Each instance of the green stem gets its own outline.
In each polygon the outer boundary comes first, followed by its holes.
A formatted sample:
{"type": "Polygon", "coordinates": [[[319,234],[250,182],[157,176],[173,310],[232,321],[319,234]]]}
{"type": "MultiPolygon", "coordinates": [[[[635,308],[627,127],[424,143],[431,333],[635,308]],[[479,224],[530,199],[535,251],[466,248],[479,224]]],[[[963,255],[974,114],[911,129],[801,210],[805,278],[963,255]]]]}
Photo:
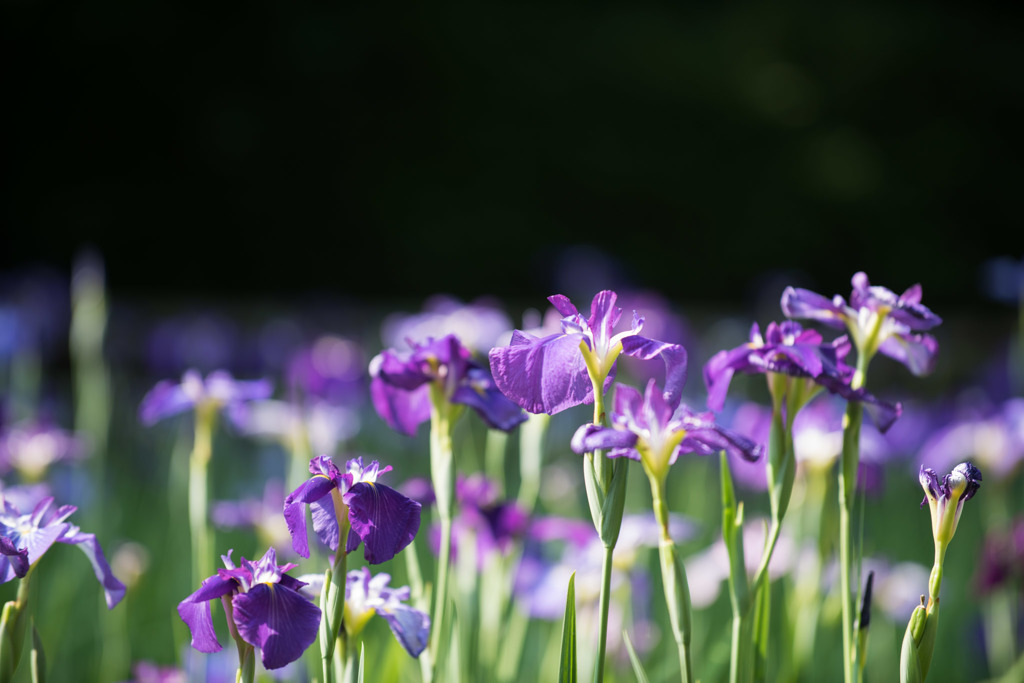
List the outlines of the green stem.
{"type": "Polygon", "coordinates": [[[675,550],[675,544],[669,533],[669,522],[668,509],[665,499],[665,479],[649,475],[654,513],[660,529],[660,537],[659,552],[661,557],[662,577],[668,611],[679,658],[681,683],[688,683],[693,680],[692,666],[690,654],[691,624],[691,612],[687,579],[682,563],[675,550]]]}
{"type": "Polygon", "coordinates": [[[848,403],[844,424],[843,447],[839,471],[840,553],[840,592],[843,626],[843,667],[845,683],[855,683],[855,667],[857,659],[857,642],[854,636],[855,607],[853,589],[854,572],[859,569],[859,559],[854,557],[852,545],[852,505],[854,498],[859,458],[859,435],[863,416],[862,405],[858,402],[852,401],[848,403]]]}
{"type": "Polygon", "coordinates": [[[599,683],[603,680],[606,651],[606,640],[609,606],[611,578],[613,563],[614,546],[606,546],[602,563],[602,578],[599,607],[600,611],[600,631],[594,677],[595,683],[599,683]]]}
{"type": "Polygon", "coordinates": [[[348,510],[339,491],[335,489],[331,491],[336,517],[339,521],[339,539],[334,563],[329,574],[329,579],[324,586],[325,596],[321,603],[322,609],[320,640],[324,683],[333,683],[337,678],[336,673],[338,661],[344,662],[344,646],[343,635],[345,631],[344,616],[347,582],[347,538],[350,530],[348,510]]]}
{"type": "Polygon", "coordinates": [[[451,535],[455,494],[455,470],[452,440],[453,410],[444,393],[444,387],[436,383],[431,385],[431,474],[440,526],[440,542],[430,642],[430,654],[433,666],[428,682],[437,678],[438,668],[444,657],[441,651],[442,644],[449,640],[443,636],[447,630],[448,583],[450,570],[451,535]]]}
{"type": "Polygon", "coordinates": [[[215,406],[199,404],[195,412],[194,444],[189,463],[189,484],[188,501],[193,567],[192,585],[199,585],[208,577],[213,574],[213,550],[207,522],[208,500],[208,469],[212,454],[212,434],[217,415],[215,406]]]}

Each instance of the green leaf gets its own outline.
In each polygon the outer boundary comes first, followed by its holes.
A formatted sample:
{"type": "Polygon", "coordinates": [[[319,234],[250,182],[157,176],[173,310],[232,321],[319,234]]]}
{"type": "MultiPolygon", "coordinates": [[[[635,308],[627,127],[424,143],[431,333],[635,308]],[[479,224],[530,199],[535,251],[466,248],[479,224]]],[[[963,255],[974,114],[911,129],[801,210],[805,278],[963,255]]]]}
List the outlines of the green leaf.
{"type": "Polygon", "coordinates": [[[927,618],[918,648],[918,658],[921,674],[922,681],[925,680],[929,670],[935,645],[938,623],[939,600],[935,599],[926,613],[927,618]]]}
{"type": "Polygon", "coordinates": [[[650,683],[642,664],[639,659],[627,632],[623,630],[623,638],[634,672],[637,678],[638,683],[650,683]]]}
{"type": "Polygon", "coordinates": [[[568,585],[565,614],[562,633],[561,652],[558,681],[562,683],[576,683],[578,674],[577,669],[576,646],[576,626],[574,572],[570,578],[568,585]]]}
{"type": "Polygon", "coordinates": [[[46,669],[45,656],[41,640],[33,620],[32,626],[31,670],[33,683],[45,683],[46,679],[46,669]]]}
{"type": "Polygon", "coordinates": [[[917,645],[914,638],[915,627],[925,613],[923,608],[917,606],[908,624],[902,644],[900,660],[900,683],[922,683],[923,679],[920,669],[918,656],[919,656],[917,645]]]}
{"type": "Polygon", "coordinates": [[[365,647],[363,642],[360,642],[360,650],[358,666],[357,673],[357,683],[364,683],[364,674],[365,652],[365,647]]]}

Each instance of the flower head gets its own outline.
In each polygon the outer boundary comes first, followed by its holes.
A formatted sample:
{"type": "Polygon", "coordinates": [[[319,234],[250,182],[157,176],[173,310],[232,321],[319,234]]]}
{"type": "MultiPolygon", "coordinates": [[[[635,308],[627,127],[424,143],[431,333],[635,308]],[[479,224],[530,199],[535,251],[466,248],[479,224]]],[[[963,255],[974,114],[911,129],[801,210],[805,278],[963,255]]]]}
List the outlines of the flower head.
{"type": "Polygon", "coordinates": [[[108,609],[112,609],[123,598],[126,591],[125,587],[114,575],[94,534],[82,533],[80,528],[66,521],[78,508],[70,505],[54,507],[54,497],[48,496],[40,499],[29,513],[23,513],[4,494],[0,514],[0,583],[25,576],[30,566],[34,565],[49,549],[56,542],[76,545],[85,553],[93,567],[94,573],[103,588],[108,609]]]}
{"type": "Polygon", "coordinates": [[[154,386],[143,399],[139,411],[140,421],[149,426],[160,420],[192,409],[216,411],[220,409],[237,410],[247,401],[268,398],[272,392],[272,386],[269,380],[237,381],[227,371],[214,371],[204,379],[196,370],[189,370],[183,375],[182,382],[178,384],[165,380],[154,386]]]}
{"type": "Polygon", "coordinates": [[[706,455],[725,450],[749,460],[755,460],[760,457],[763,448],[752,441],[717,425],[711,413],[695,413],[682,403],[675,407],[651,379],[643,396],[635,389],[626,385],[617,385],[610,429],[591,424],[583,425],[574,435],[571,445],[575,452],[580,453],[609,448],[608,457],[626,457],[641,462],[649,473],[662,480],[667,473],[668,467],[673,464],[680,453],[695,453],[706,455]]]}
{"type": "Polygon", "coordinates": [[[236,568],[231,560],[231,550],[222,559],[226,567],[204,581],[201,587],[178,605],[178,612],[192,634],[191,644],[197,650],[206,654],[222,650],[214,632],[209,601],[227,597],[231,607],[228,616],[230,630],[247,643],[260,649],[262,662],[267,669],[276,669],[298,659],[317,637],[321,611],[298,591],[305,583],[285,574],[298,565],[290,564],[277,566],[275,549],[270,548],[258,562],[250,562],[242,558],[242,566],[236,568]]]}
{"type": "Polygon", "coordinates": [[[352,530],[348,533],[345,552],[354,552],[363,541],[365,558],[369,564],[378,564],[391,559],[412,541],[420,526],[421,504],[378,482],[378,477],[391,470],[390,465],[381,469],[377,460],[364,467],[361,457],[349,460],[343,473],[328,456],[320,456],[310,460],[310,471],[314,476],[286,497],[284,505],[284,515],[292,540],[293,549],[303,557],[309,557],[308,542],[304,504],[310,504],[315,534],[333,551],[337,551],[342,534],[338,516],[344,515],[352,530]]]}
{"type": "MultiPolygon", "coordinates": [[[[787,391],[799,391],[803,399],[797,407],[801,406],[815,394],[818,385],[848,400],[862,401],[881,432],[887,430],[901,413],[901,405],[883,402],[862,389],[852,389],[851,384],[855,370],[843,361],[850,350],[849,340],[844,336],[826,343],[817,331],[803,328],[798,322],[788,320],[781,323],[770,322],[763,337],[756,322],[752,325],[749,342],[733,349],[720,351],[705,364],[704,377],[708,392],[708,406],[717,412],[723,408],[726,394],[733,375],[739,371],[750,374],[765,373],[770,377],[783,376],[796,379],[784,383],[787,391]]],[[[776,394],[776,384],[769,380],[774,402],[781,404],[784,397],[776,394]]]]}
{"type": "Polygon", "coordinates": [[[976,494],[982,481],[982,475],[979,469],[969,462],[963,462],[956,466],[951,473],[946,475],[940,480],[934,470],[921,466],[919,477],[925,496],[921,504],[922,508],[927,502],[930,509],[935,543],[947,544],[952,539],[957,527],[964,503],[976,494]]]}
{"type": "Polygon", "coordinates": [[[551,296],[549,300],[562,316],[561,332],[540,338],[518,330],[514,332],[509,346],[492,349],[489,355],[495,381],[503,393],[529,412],[553,414],[580,404],[593,402],[595,385],[607,389],[614,377],[616,361],[621,354],[647,360],[661,357],[666,366],[665,393],[673,400],[677,400],[686,379],[686,350],[681,346],[640,337],[644,319],[634,311],[631,328],[618,333],[614,332],[623,311],[615,306],[617,294],[606,289],[593,298],[590,318],[584,318],[568,298],[562,295],[551,296]]]}
{"type": "Polygon", "coordinates": [[[830,300],[809,290],[789,287],[783,293],[781,303],[783,311],[789,317],[813,319],[835,328],[847,329],[859,353],[869,358],[879,351],[904,364],[916,375],[924,375],[932,372],[938,348],[937,342],[931,335],[919,334],[940,324],[942,320],[921,303],[922,291],[920,284],[915,284],[900,295],[880,286],[871,286],[865,273],[859,272],[852,277],[853,289],[848,303],[838,294],[830,300]]]}
{"type": "Polygon", "coordinates": [[[490,427],[508,432],[527,418],[522,411],[499,391],[489,371],[474,361],[469,352],[453,334],[439,339],[431,339],[424,343],[414,345],[411,351],[385,350],[370,362],[371,386],[371,397],[378,413],[391,427],[412,436],[419,425],[430,417],[431,407],[430,385],[442,388],[445,397],[450,403],[471,406],[490,427]]]}
{"type": "Polygon", "coordinates": [[[368,568],[364,567],[358,570],[350,571],[347,576],[344,621],[346,630],[352,635],[358,634],[370,618],[375,614],[385,618],[396,639],[411,656],[418,657],[425,648],[429,639],[431,620],[427,614],[403,603],[410,597],[410,587],[388,588],[391,576],[382,572],[373,577],[368,568]]]}
{"type": "Polygon", "coordinates": [[[25,479],[33,481],[41,479],[50,465],[57,462],[82,458],[88,453],[85,443],[75,435],[44,422],[18,424],[4,429],[0,434],[0,471],[18,470],[25,479]]]}

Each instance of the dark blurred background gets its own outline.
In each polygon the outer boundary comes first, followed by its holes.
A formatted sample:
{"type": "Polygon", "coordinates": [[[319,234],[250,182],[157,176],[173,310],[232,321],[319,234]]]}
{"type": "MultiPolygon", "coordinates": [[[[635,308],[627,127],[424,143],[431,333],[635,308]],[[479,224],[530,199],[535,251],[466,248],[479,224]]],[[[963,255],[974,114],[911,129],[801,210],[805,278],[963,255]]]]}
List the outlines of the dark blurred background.
{"type": "Polygon", "coordinates": [[[469,299],[483,293],[526,300],[553,293],[570,277],[593,278],[593,289],[627,280],[678,300],[733,301],[749,296],[768,273],[784,273],[827,294],[849,291],[849,276],[858,269],[897,291],[920,280],[929,306],[970,305],[979,299],[979,267],[991,257],[1024,255],[1020,213],[1024,51],[1020,5],[997,8],[974,4],[731,2],[712,6],[649,2],[217,3],[109,0],[64,3],[3,0],[0,27],[6,57],[2,269],[43,262],[65,270],[82,245],[94,245],[105,256],[111,290],[157,295],[291,296],[310,291],[367,297],[414,299],[441,290],[469,299]],[[593,245],[610,258],[601,267],[587,264],[576,245],[593,245]]]}

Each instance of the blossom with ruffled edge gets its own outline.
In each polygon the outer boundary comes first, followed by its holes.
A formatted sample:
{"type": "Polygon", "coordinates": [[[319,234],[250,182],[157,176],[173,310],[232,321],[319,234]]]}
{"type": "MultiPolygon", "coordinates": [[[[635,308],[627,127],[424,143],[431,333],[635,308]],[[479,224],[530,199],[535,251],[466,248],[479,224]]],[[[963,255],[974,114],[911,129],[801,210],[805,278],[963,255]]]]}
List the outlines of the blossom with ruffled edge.
{"type": "Polygon", "coordinates": [[[979,469],[969,462],[962,462],[940,480],[934,470],[922,466],[918,477],[925,494],[921,507],[927,503],[930,509],[934,539],[937,544],[948,544],[955,532],[961,515],[964,503],[976,494],[982,481],[982,475],[979,469]]]}
{"type": "Polygon", "coordinates": [[[571,407],[594,401],[594,385],[607,390],[614,378],[616,361],[621,354],[646,360],[661,358],[666,366],[665,392],[674,400],[678,398],[686,379],[686,351],[682,346],[641,337],[644,319],[634,311],[631,328],[618,333],[613,332],[623,311],[615,305],[617,294],[605,289],[593,298],[590,318],[584,318],[568,298],[562,295],[550,296],[549,300],[562,316],[561,332],[540,338],[519,330],[514,331],[509,346],[492,349],[489,354],[492,371],[499,389],[528,412],[554,414],[571,407]]]}
{"type": "Polygon", "coordinates": [[[410,587],[389,588],[390,574],[382,573],[372,576],[367,566],[347,573],[344,625],[351,637],[358,635],[370,618],[376,614],[385,619],[396,639],[412,657],[418,657],[426,647],[429,639],[431,620],[427,614],[403,603],[410,598],[410,587]]]}
{"type": "MultiPolygon", "coordinates": [[[[716,412],[722,410],[729,384],[734,374],[741,371],[749,374],[764,373],[771,375],[781,375],[808,380],[808,386],[800,387],[804,399],[797,408],[814,396],[814,383],[850,401],[861,401],[883,434],[901,414],[901,405],[883,402],[862,389],[853,389],[850,385],[855,371],[843,361],[851,349],[848,339],[844,336],[826,344],[818,331],[803,328],[798,322],[788,320],[781,323],[770,322],[763,337],[756,322],[751,326],[750,341],[733,349],[718,352],[704,365],[704,377],[708,392],[708,406],[716,412]]],[[[774,402],[781,402],[784,397],[772,395],[774,402]]],[[[769,380],[769,389],[774,391],[774,384],[769,380]]]]}
{"type": "Polygon", "coordinates": [[[928,374],[933,370],[938,347],[936,340],[930,335],[921,333],[940,324],[941,319],[921,303],[922,291],[920,284],[915,284],[899,296],[882,286],[871,286],[865,273],[859,272],[852,277],[852,289],[849,305],[839,294],[830,299],[805,289],[788,287],[784,290],[781,301],[782,310],[788,317],[812,319],[838,329],[847,329],[859,353],[870,358],[878,351],[907,366],[912,373],[919,376],[928,374]]]}
{"type": "Polygon", "coordinates": [[[290,563],[278,567],[274,548],[269,548],[261,560],[254,563],[242,558],[241,567],[236,568],[231,560],[231,551],[221,558],[227,568],[217,570],[217,574],[203,581],[202,587],[178,604],[178,612],[192,634],[191,646],[203,653],[214,653],[222,649],[214,631],[209,601],[230,595],[231,609],[228,616],[230,630],[250,645],[260,649],[263,666],[268,669],[280,668],[299,658],[317,637],[321,614],[320,609],[298,592],[305,583],[285,574],[298,565],[290,563]]]}
{"type": "Polygon", "coordinates": [[[4,496],[3,509],[0,516],[0,583],[5,583],[15,578],[21,578],[49,549],[56,542],[76,545],[85,553],[93,567],[95,576],[103,588],[108,610],[117,605],[125,595],[126,588],[114,575],[94,534],[80,532],[80,528],[65,521],[78,509],[71,505],[54,507],[54,498],[48,496],[37,502],[30,513],[24,514],[4,496]]]}
{"type": "Polygon", "coordinates": [[[659,390],[653,379],[648,382],[644,395],[629,385],[620,385],[616,387],[610,428],[586,423],[578,429],[571,442],[571,448],[578,454],[607,449],[608,458],[625,457],[641,462],[649,475],[662,481],[680,453],[694,453],[709,455],[724,450],[749,460],[758,460],[764,448],[749,439],[717,425],[711,413],[695,413],[684,404],[673,405],[672,400],[659,390]]]}
{"type": "Polygon", "coordinates": [[[145,425],[151,425],[160,420],[192,409],[217,411],[221,409],[238,410],[247,401],[265,399],[271,395],[273,387],[270,381],[265,379],[246,381],[235,380],[230,373],[221,370],[212,372],[204,379],[197,370],[189,370],[184,373],[181,383],[176,384],[168,380],[164,380],[155,385],[144,397],[139,410],[139,418],[145,425]]]}
{"type": "Polygon", "coordinates": [[[506,431],[511,430],[527,418],[518,407],[501,393],[488,370],[472,360],[471,354],[453,334],[439,339],[431,339],[423,343],[412,343],[412,351],[386,350],[372,359],[370,365],[372,401],[378,413],[392,428],[412,436],[420,424],[430,419],[431,409],[430,385],[440,386],[449,403],[471,406],[490,427],[506,431]]]}
{"type": "Polygon", "coordinates": [[[315,534],[333,551],[337,551],[341,534],[337,516],[346,512],[351,531],[348,535],[345,552],[352,553],[363,541],[365,560],[371,564],[378,564],[391,559],[412,541],[420,526],[421,504],[378,482],[378,477],[391,470],[391,466],[381,467],[376,459],[364,467],[361,457],[348,460],[344,474],[328,456],[318,456],[310,461],[310,471],[314,476],[286,497],[284,507],[284,514],[292,540],[293,549],[303,557],[309,558],[308,540],[304,504],[310,504],[315,534]]]}

